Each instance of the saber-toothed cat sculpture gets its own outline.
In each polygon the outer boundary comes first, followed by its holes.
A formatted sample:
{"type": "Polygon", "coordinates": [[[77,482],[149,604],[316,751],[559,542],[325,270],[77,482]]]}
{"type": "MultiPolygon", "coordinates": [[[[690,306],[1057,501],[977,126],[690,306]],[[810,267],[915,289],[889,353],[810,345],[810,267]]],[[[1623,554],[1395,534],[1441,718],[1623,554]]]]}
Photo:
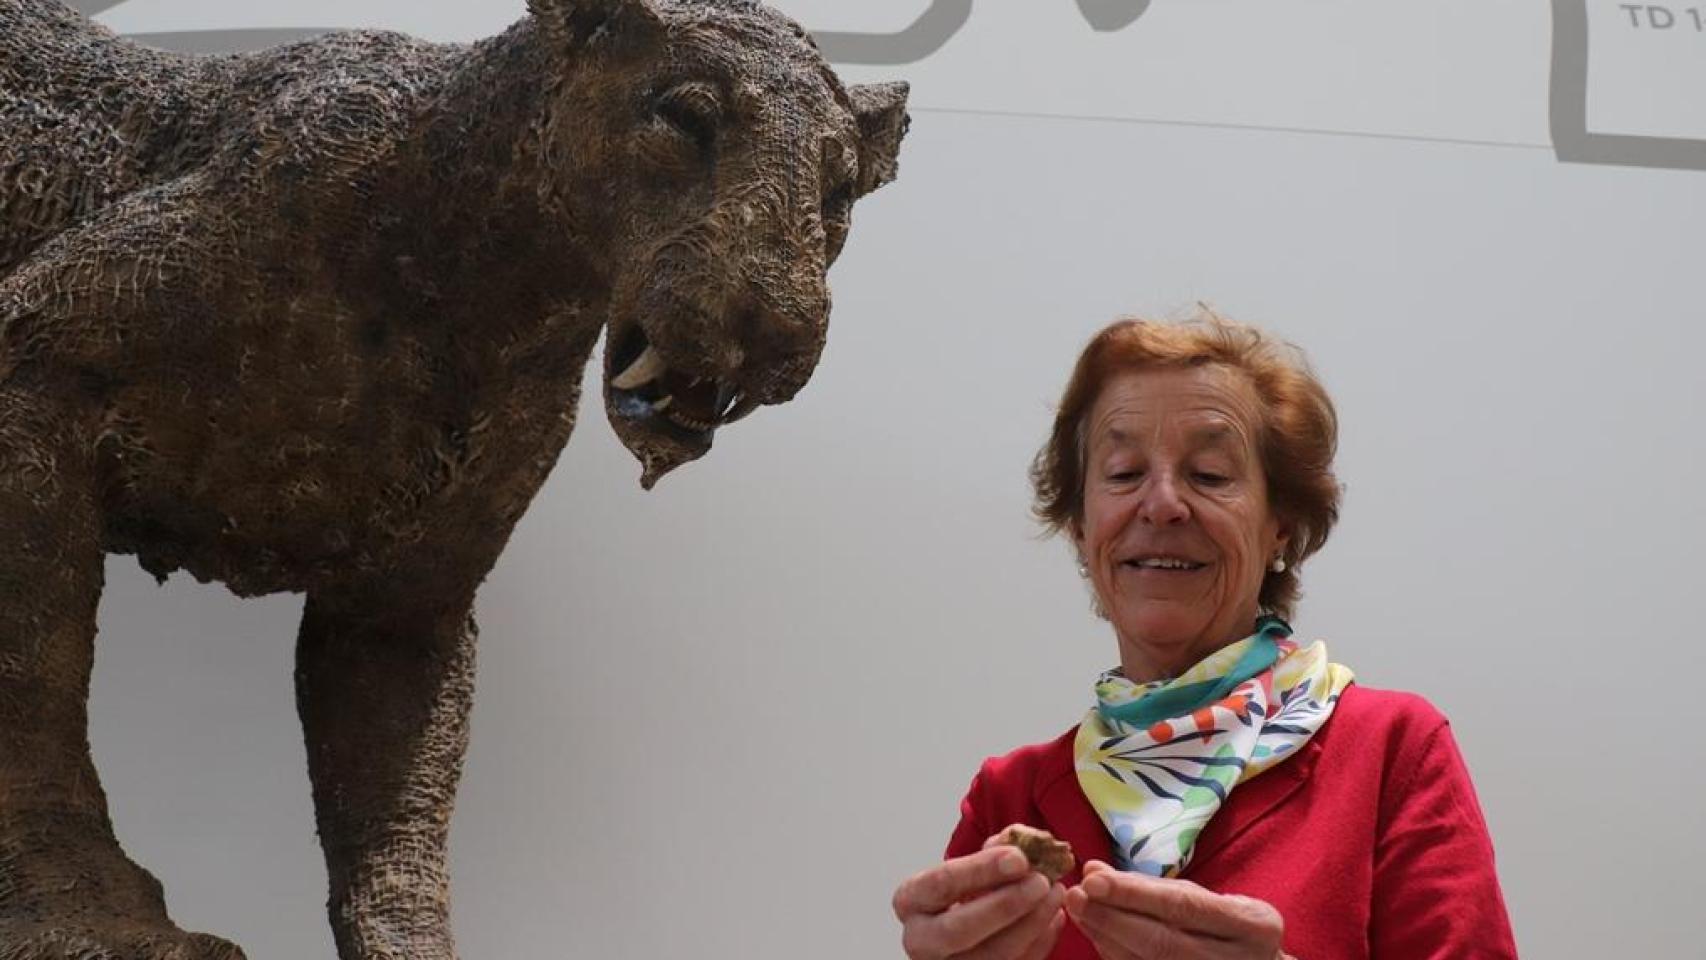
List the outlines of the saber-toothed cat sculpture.
{"type": "Polygon", "coordinates": [[[530,0],[529,15],[502,35],[471,45],[437,45],[386,32],[343,32],[252,54],[198,58],[149,50],[120,39],[52,0],[0,0],[0,960],[204,960],[242,956],[231,943],[172,925],[157,881],[120,851],[88,749],[86,705],[105,553],[131,553],[157,578],[179,568],[242,595],[304,591],[296,680],[337,946],[343,960],[452,958],[445,840],[467,736],[474,654],[473,596],[563,447],[575,419],[582,369],[601,331],[606,335],[604,405],[615,432],[641,463],[645,485],[709,449],[714,430],[762,405],[784,403],[808,380],[823,346],[830,301],[824,274],[845,241],[853,201],[893,178],[906,121],[904,85],[842,86],[800,26],[749,0],[530,0]]]}

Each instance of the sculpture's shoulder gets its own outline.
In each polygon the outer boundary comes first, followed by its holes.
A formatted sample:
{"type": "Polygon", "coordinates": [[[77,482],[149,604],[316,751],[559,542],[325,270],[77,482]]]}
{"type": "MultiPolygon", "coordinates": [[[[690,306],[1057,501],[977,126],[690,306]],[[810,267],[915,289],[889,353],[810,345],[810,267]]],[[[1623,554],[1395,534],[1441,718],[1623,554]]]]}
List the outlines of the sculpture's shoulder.
{"type": "Polygon", "coordinates": [[[427,42],[393,31],[340,31],[233,58],[224,86],[214,94],[222,106],[207,160],[230,190],[247,194],[304,189],[301,196],[309,202],[329,188],[350,182],[355,173],[389,157],[420,125],[439,99],[437,95],[459,66],[465,47],[427,42]]]}
{"type": "Polygon", "coordinates": [[[466,45],[433,43],[392,31],[356,30],[332,33],[230,58],[225,108],[236,113],[262,112],[328,121],[340,119],[367,126],[377,118],[348,113],[358,104],[410,104],[430,97],[456,69],[468,49],[466,45]]]}

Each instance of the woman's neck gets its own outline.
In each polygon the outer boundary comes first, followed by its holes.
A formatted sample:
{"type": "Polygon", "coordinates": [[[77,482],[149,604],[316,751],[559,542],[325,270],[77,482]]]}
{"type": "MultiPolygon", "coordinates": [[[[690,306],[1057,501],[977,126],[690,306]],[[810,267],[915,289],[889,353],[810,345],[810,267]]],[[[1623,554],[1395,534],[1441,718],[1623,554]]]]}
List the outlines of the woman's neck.
{"type": "Polygon", "coordinates": [[[1174,679],[1217,651],[1249,637],[1254,630],[1255,616],[1240,619],[1241,626],[1233,630],[1224,630],[1198,637],[1164,641],[1158,639],[1129,636],[1116,628],[1122,674],[1129,680],[1140,683],[1174,679]]]}

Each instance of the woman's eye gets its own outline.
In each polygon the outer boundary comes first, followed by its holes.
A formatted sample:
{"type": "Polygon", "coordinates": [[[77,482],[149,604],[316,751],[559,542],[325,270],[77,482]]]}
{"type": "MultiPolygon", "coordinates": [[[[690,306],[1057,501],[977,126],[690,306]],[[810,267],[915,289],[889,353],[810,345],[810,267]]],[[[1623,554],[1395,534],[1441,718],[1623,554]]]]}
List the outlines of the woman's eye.
{"type": "Polygon", "coordinates": [[[1230,482],[1228,477],[1216,473],[1199,471],[1193,474],[1195,481],[1200,485],[1207,487],[1218,487],[1223,486],[1230,482]]]}
{"type": "Polygon", "coordinates": [[[655,113],[677,131],[695,142],[701,148],[708,147],[715,141],[721,122],[721,104],[713,90],[704,84],[688,83],[670,89],[658,98],[655,105],[655,113]]]}
{"type": "Polygon", "coordinates": [[[1114,471],[1108,475],[1108,480],[1113,483],[1120,484],[1136,482],[1142,478],[1142,471],[1136,470],[1114,471]]]}

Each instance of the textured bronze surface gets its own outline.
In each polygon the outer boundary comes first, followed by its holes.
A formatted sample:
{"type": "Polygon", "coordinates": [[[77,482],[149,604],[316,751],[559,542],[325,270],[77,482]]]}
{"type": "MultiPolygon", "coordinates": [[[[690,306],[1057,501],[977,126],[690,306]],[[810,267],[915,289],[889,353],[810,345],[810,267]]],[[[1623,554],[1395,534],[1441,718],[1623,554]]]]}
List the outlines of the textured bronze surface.
{"type": "Polygon", "coordinates": [[[994,842],[1015,846],[1024,853],[1033,870],[1042,873],[1052,884],[1071,871],[1076,861],[1069,844],[1056,838],[1052,833],[1022,824],[1012,824],[997,836],[994,842]]]}
{"type": "Polygon", "coordinates": [[[845,240],[852,201],[891,179],[906,121],[904,84],[844,88],[795,23],[739,0],[531,0],[529,16],[502,35],[471,45],[434,45],[389,32],[343,32],[251,54],[200,58],[149,50],[122,40],[52,0],[0,0],[0,958],[239,958],[234,945],[172,926],[157,881],[120,851],[88,751],[86,703],[105,553],[131,553],[158,579],[178,568],[244,596],[305,591],[296,680],[320,834],[330,874],[330,914],[341,958],[452,958],[445,842],[466,740],[474,657],[473,596],[570,435],[584,362],[606,332],[605,412],[650,483],[709,448],[715,426],[799,391],[822,350],[830,301],[824,274],[845,240]]]}

